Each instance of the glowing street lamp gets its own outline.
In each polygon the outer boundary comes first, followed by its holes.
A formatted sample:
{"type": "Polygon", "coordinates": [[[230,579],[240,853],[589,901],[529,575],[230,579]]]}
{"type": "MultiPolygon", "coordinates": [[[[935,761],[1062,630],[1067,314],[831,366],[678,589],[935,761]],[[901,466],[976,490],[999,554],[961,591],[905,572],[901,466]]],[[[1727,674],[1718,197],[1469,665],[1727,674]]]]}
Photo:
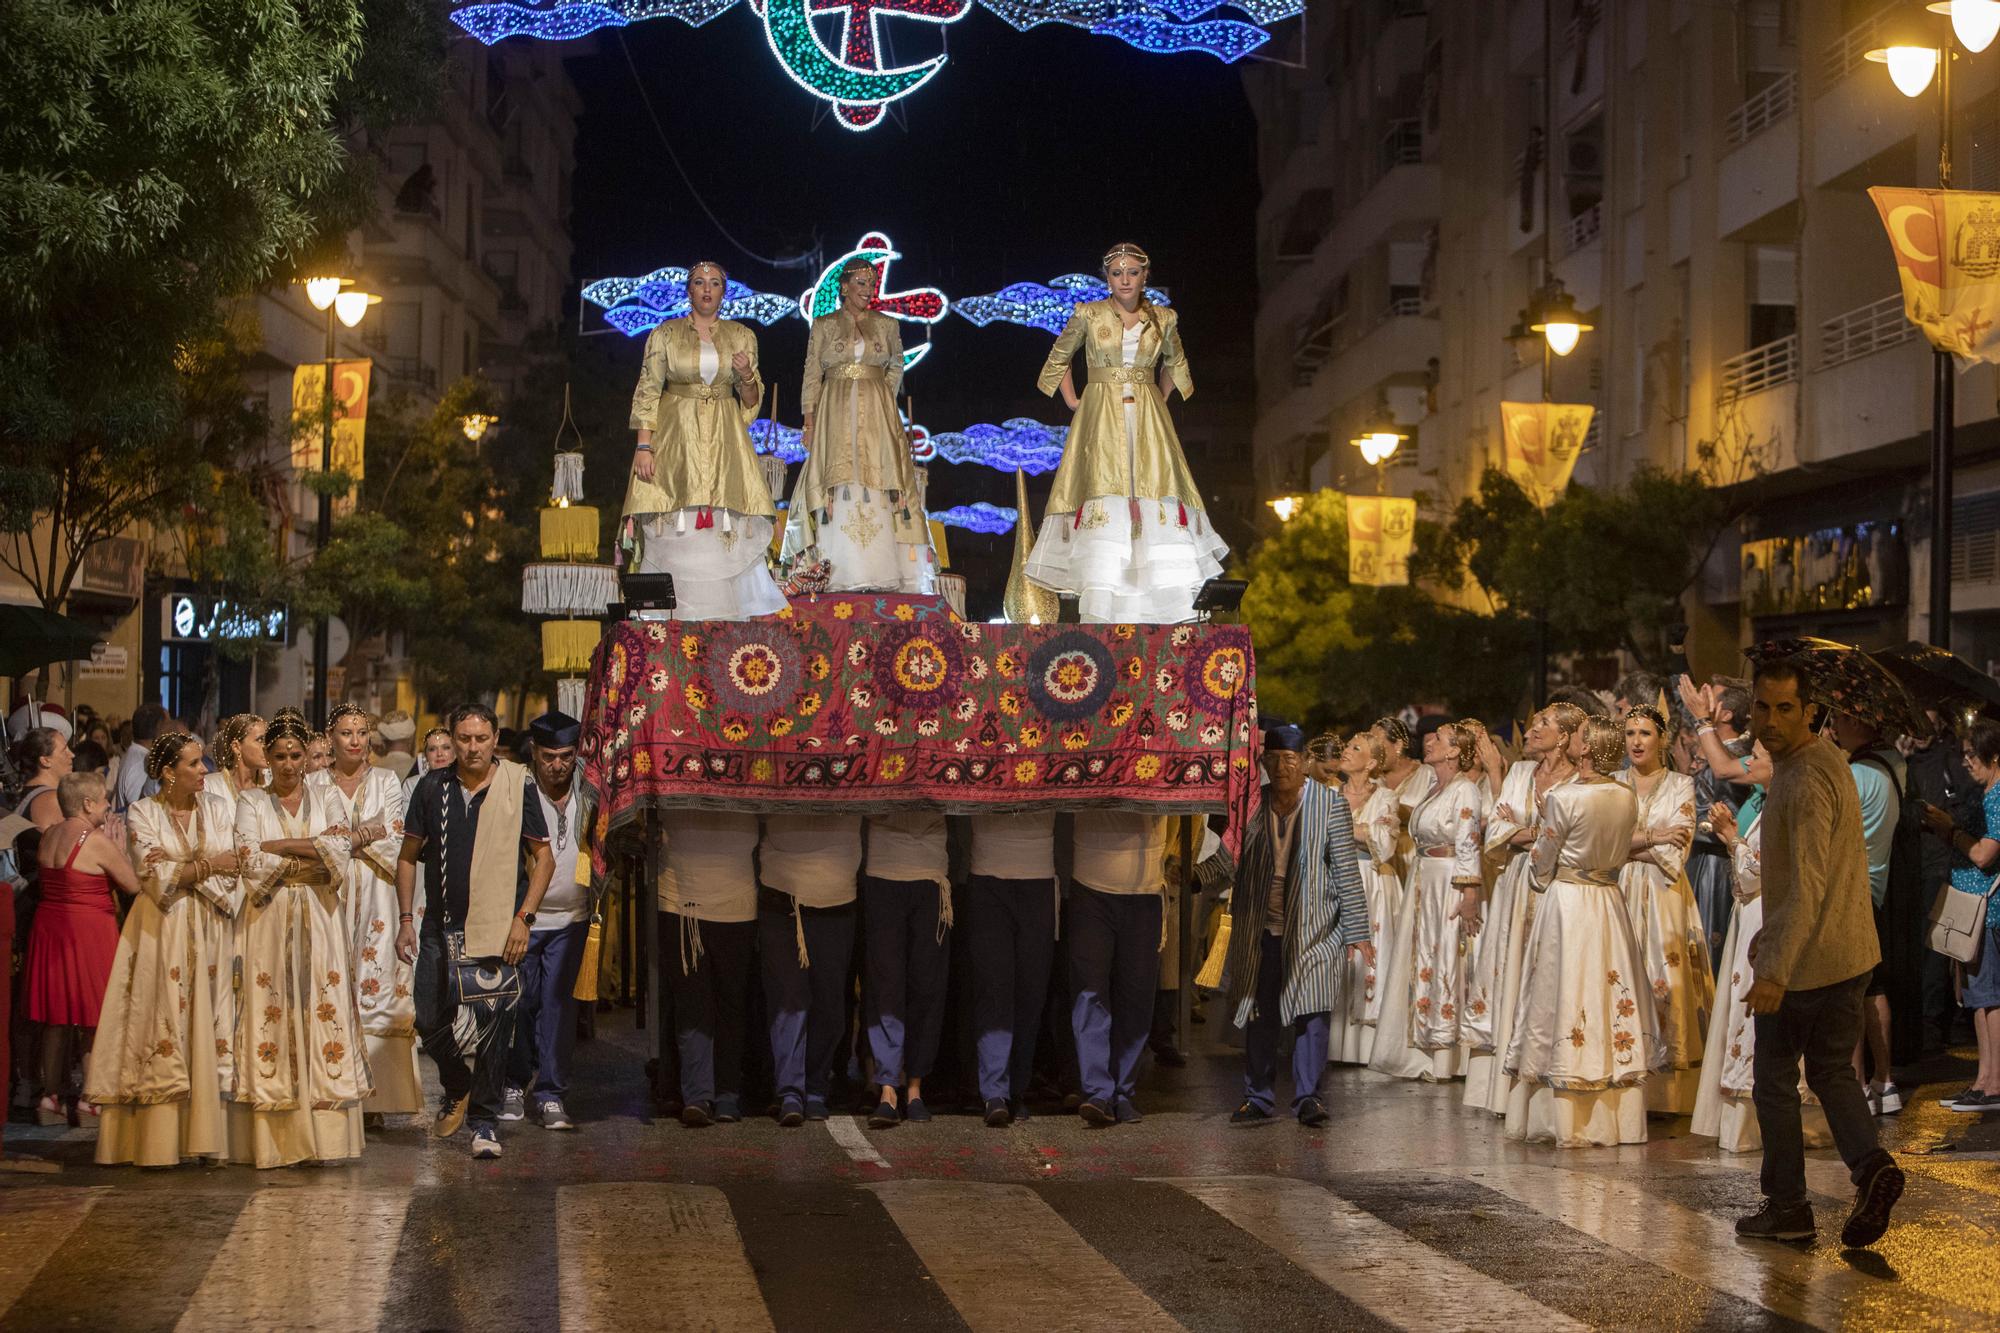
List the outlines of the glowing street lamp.
{"type": "Polygon", "coordinates": [[[1559,356],[1568,356],[1576,347],[1583,332],[1590,331],[1594,326],[1584,322],[1576,308],[1573,298],[1564,290],[1559,281],[1553,281],[1538,305],[1535,322],[1530,325],[1531,330],[1544,336],[1550,350],[1559,356]]]}
{"type": "Polygon", "coordinates": [[[1957,41],[1969,52],[1976,54],[1986,49],[2000,33],[2000,0],[1936,0],[1926,6],[1929,12],[1949,16],[1957,41]]]}
{"type": "Polygon", "coordinates": [[[1864,57],[1870,61],[1886,65],[1892,82],[1905,97],[1914,98],[1922,94],[1929,86],[1939,65],[1940,53],[1936,47],[1897,45],[1868,51],[1864,57]]]}
{"type": "Polygon", "coordinates": [[[461,417],[461,427],[466,438],[475,444],[479,442],[490,427],[498,423],[500,419],[497,415],[472,413],[461,417]]]}
{"type": "Polygon", "coordinates": [[[349,328],[357,327],[369,308],[381,302],[381,296],[357,290],[344,290],[337,293],[333,299],[334,312],[342,325],[349,328]]]}
{"type": "Polygon", "coordinates": [[[1301,510],[1303,501],[1302,497],[1291,495],[1284,495],[1266,502],[1282,523],[1287,523],[1301,510]]]}
{"type": "Polygon", "coordinates": [[[1385,405],[1377,408],[1375,414],[1350,443],[1358,449],[1367,463],[1376,466],[1383,464],[1396,453],[1401,443],[1410,437],[1400,429],[1385,405]]]}
{"type": "Polygon", "coordinates": [[[303,285],[309,301],[316,310],[324,311],[334,304],[337,296],[343,289],[352,285],[352,280],[334,276],[319,276],[305,279],[303,285]]]}

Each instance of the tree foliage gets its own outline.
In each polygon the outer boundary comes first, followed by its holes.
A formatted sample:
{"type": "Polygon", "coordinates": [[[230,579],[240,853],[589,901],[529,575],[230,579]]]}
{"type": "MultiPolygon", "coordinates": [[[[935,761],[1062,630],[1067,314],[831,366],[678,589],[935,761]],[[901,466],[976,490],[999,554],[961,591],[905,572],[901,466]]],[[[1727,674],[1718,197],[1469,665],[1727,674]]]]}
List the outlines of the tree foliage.
{"type": "Polygon", "coordinates": [[[213,480],[184,453],[194,402],[188,361],[222,336],[229,302],[280,279],[368,214],[373,166],[362,148],[367,130],[430,108],[442,75],[442,8],[414,0],[134,0],[111,6],[87,0],[13,0],[0,39],[0,532],[30,534],[39,514],[54,518],[50,541],[29,578],[45,605],[60,605],[90,544],[214,496],[213,480]]]}

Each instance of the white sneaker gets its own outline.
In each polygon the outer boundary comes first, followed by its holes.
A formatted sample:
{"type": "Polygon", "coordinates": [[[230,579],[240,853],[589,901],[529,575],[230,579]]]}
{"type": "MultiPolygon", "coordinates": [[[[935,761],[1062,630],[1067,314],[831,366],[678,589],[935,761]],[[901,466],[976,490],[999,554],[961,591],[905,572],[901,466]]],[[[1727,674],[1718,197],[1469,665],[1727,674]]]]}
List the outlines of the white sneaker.
{"type": "Polygon", "coordinates": [[[494,1132],[482,1126],[474,1131],[471,1150],[471,1155],[476,1159],[496,1159],[502,1156],[502,1147],[494,1132]]]}
{"type": "Polygon", "coordinates": [[[508,1087],[503,1091],[503,1104],[497,1118],[503,1122],[518,1122],[525,1118],[526,1109],[525,1094],[523,1089],[508,1087]]]}
{"type": "Polygon", "coordinates": [[[1870,1084],[1864,1086],[1864,1095],[1868,1111],[1871,1116],[1878,1116],[1882,1114],[1881,1093],[1875,1085],[1870,1084]]]}
{"type": "Polygon", "coordinates": [[[1876,1103],[1876,1113],[1882,1115],[1891,1115],[1899,1113],[1905,1105],[1900,1091],[1892,1081],[1883,1085],[1875,1095],[1876,1103]]]}

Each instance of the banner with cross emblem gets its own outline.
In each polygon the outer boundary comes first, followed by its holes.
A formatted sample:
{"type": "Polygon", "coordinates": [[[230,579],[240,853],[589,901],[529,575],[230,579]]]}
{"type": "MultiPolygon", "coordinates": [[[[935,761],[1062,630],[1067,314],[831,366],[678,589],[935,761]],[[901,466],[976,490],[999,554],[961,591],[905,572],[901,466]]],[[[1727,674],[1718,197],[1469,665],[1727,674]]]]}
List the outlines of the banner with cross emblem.
{"type": "Polygon", "coordinates": [[[1358,586],[1407,586],[1409,582],[1408,563],[1414,536],[1416,506],[1414,498],[1350,495],[1345,497],[1348,521],[1349,583],[1358,586]]]}
{"type": "Polygon", "coordinates": [[[1587,436],[1595,410],[1591,404],[1503,401],[1501,405],[1504,469],[1538,507],[1546,510],[1566,489],[1587,436]]]}
{"type": "Polygon", "coordinates": [[[1954,354],[1962,369],[1976,362],[2000,362],[2000,193],[1874,187],[1869,190],[1886,230],[1897,262],[1906,315],[1936,349],[1954,354]]]}

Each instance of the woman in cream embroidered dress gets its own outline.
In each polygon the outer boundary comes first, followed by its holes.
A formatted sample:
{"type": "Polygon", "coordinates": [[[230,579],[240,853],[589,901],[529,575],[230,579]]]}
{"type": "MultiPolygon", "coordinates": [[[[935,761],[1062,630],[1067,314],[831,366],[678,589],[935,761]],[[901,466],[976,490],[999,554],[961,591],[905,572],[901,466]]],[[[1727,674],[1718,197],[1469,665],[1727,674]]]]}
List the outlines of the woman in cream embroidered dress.
{"type": "Polygon", "coordinates": [[[263,1168],[359,1156],[363,1145],[362,1104],[372,1092],[351,973],[350,946],[341,907],[350,856],[348,838],[323,792],[304,783],[310,731],[294,717],[281,717],[269,727],[266,742],[271,784],[238,797],[234,832],[245,893],[241,922],[243,1001],[235,1047],[239,1054],[236,1096],[229,1109],[230,1158],[263,1168]]]}
{"type": "Polygon", "coordinates": [[[745,325],[719,316],[728,281],[721,266],[706,260],[690,267],[687,285],[690,314],[661,323],[650,333],[629,419],[638,439],[625,502],[623,539],[635,547],[634,571],[670,573],[674,578],[678,617],[687,620],[741,620],[782,611],[787,604],[766,561],[777,514],[745,427],[756,417],[763,395],[756,335],[745,325]]]}
{"type": "Polygon", "coordinates": [[[789,503],[784,548],[787,559],[813,549],[830,563],[830,590],[933,593],[937,568],[919,476],[911,459],[907,431],[896,403],[903,375],[903,352],[897,320],[870,309],[879,282],[875,267],[857,256],[844,265],[839,276],[841,309],[814,320],[807,348],[801,399],[807,457],[789,503]]]}
{"type": "Polygon", "coordinates": [[[396,858],[402,842],[404,801],[402,784],[393,771],[370,763],[368,741],[371,718],[352,703],[335,707],[327,725],[334,755],[331,767],[307,777],[307,784],[323,802],[333,823],[347,833],[350,847],[340,907],[368,1066],[375,1091],[363,1108],[368,1115],[415,1114],[424,1110],[418,1069],[412,968],[397,957],[393,946],[399,909],[395,881],[396,858]]]}
{"type": "Polygon", "coordinates": [[[1694,785],[1690,776],[1671,771],[1665,764],[1667,727],[1657,708],[1642,704],[1625,715],[1625,743],[1630,765],[1619,779],[1634,790],[1639,815],[1629,861],[1620,878],[1634,937],[1641,947],[1666,1063],[1647,1084],[1648,1110],[1679,1115],[1693,1111],[1707,1027],[1714,1002],[1714,976],[1699,908],[1683,867],[1694,834],[1694,785]]]}
{"type": "Polygon", "coordinates": [[[1502,1070],[1511,1078],[1504,1133],[1510,1138],[1552,1142],[1561,1147],[1606,1146],[1647,1141],[1645,1085],[1660,1053],[1653,1008],[1644,1002],[1644,970],[1618,886],[1618,875],[1628,856],[1638,813],[1631,790],[1611,777],[1623,755],[1619,725],[1595,717],[1585,722],[1573,744],[1580,764],[1576,780],[1555,786],[1544,799],[1530,866],[1530,882],[1538,898],[1523,963],[1523,983],[1502,1070]]]}
{"type": "Polygon", "coordinates": [[[229,989],[233,958],[231,924],[239,899],[232,804],[205,789],[202,743],[183,732],[156,739],[146,758],[146,775],[160,784],[159,793],[134,803],[127,815],[131,857],[141,888],[124,922],[86,1082],[86,1094],[102,1111],[95,1160],[100,1164],[174,1165],[189,1157],[223,1157],[228,1149],[223,1101],[231,1028],[219,1020],[214,998],[229,989]]]}
{"type": "Polygon", "coordinates": [[[1073,415],[1042,527],[1024,571],[1035,583],[1077,598],[1084,623],[1175,623],[1193,618],[1193,597],[1207,579],[1220,575],[1227,547],[1208,521],[1166,405],[1173,390],[1189,399],[1194,392],[1174,310],[1154,305],[1145,294],[1151,261],[1137,246],[1122,242],[1103,257],[1108,299],[1079,304],[1049,353],[1037,384],[1046,395],[1061,389],[1073,415]],[[1088,377],[1080,395],[1074,390],[1073,361],[1081,349],[1088,377]]]}
{"type": "MultiPolygon", "coordinates": [[[[1401,829],[1397,793],[1382,781],[1389,753],[1379,733],[1361,732],[1347,742],[1336,763],[1348,776],[1342,792],[1352,812],[1358,865],[1369,912],[1371,942],[1385,940],[1388,913],[1399,888],[1395,860],[1401,829]]],[[[1372,1058],[1382,1007],[1376,959],[1363,958],[1361,950],[1350,950],[1345,958],[1343,983],[1335,989],[1336,1006],[1331,1018],[1329,1037],[1330,1058],[1339,1063],[1366,1064],[1372,1058]]]]}
{"type": "Polygon", "coordinates": [[[1500,1066],[1512,1031],[1512,1009],[1519,991],[1521,964],[1535,896],[1529,884],[1530,858],[1543,798],[1556,786],[1574,779],[1577,769],[1568,752],[1586,716],[1576,705],[1557,702],[1534,716],[1524,737],[1524,758],[1509,769],[1487,823],[1485,848],[1489,859],[1501,865],[1468,968],[1466,1010],[1469,1053],[1465,1105],[1504,1116],[1511,1083],[1500,1066]]]}
{"type": "Polygon", "coordinates": [[[225,799],[233,812],[236,799],[243,791],[262,785],[265,763],[263,744],[267,723],[256,714],[245,713],[232,716],[221,723],[215,734],[213,749],[216,771],[211,774],[204,789],[208,794],[225,799]]]}
{"type": "Polygon", "coordinates": [[[1411,1067],[1414,1077],[1445,1080],[1461,1074],[1461,1016],[1464,945],[1477,931],[1482,890],[1483,800],[1475,777],[1477,734],[1462,725],[1447,725],[1425,735],[1424,758],[1437,777],[1433,791],[1411,815],[1409,830],[1413,842],[1409,998],[1407,1029],[1391,1037],[1378,1029],[1374,1067],[1380,1068],[1383,1049],[1406,1045],[1415,1055],[1391,1054],[1390,1065],[1411,1067]]]}
{"type": "Polygon", "coordinates": [[[1376,1039],[1368,1067],[1401,1078],[1418,1079],[1431,1077],[1431,1058],[1411,1045],[1408,1036],[1415,985],[1413,961],[1416,881],[1413,844],[1407,831],[1410,818],[1437,785],[1437,775],[1429,765],[1418,762],[1410,752],[1411,739],[1408,730],[1397,718],[1385,717],[1374,722],[1368,731],[1382,740],[1390,753],[1382,784],[1394,792],[1397,824],[1393,855],[1386,867],[1392,871],[1383,932],[1377,939],[1377,996],[1379,1001],[1376,1039]]]}

